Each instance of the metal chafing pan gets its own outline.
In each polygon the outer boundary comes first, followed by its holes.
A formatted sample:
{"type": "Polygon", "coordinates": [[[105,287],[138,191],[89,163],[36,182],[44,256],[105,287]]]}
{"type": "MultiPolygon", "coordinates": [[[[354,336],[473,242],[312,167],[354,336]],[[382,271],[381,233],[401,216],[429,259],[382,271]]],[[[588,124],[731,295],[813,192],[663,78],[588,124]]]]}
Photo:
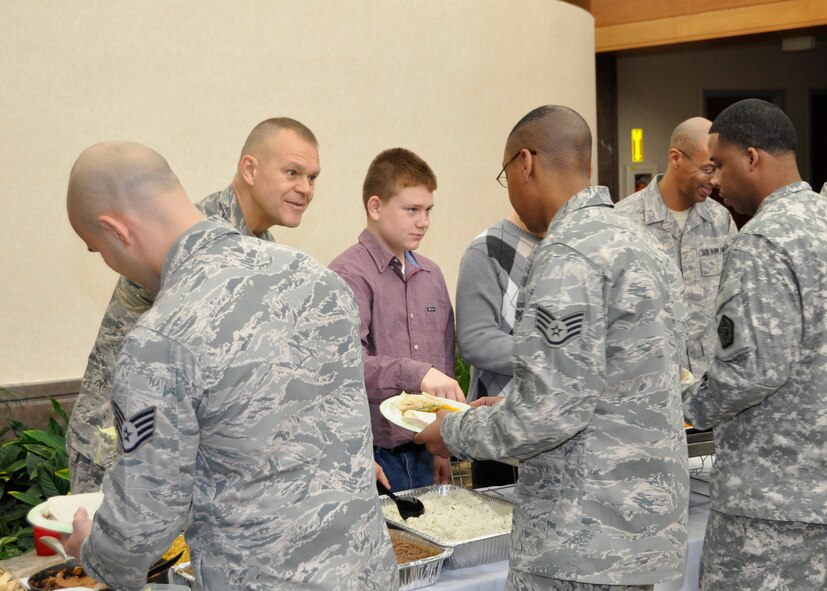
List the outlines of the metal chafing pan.
{"type": "Polygon", "coordinates": [[[446,559],[452,555],[453,550],[433,543],[407,531],[392,528],[389,532],[392,539],[407,540],[434,553],[435,555],[413,561],[398,564],[400,579],[400,591],[408,591],[421,588],[436,583],[439,578],[442,567],[446,559]]]}
{"type": "MultiPolygon", "coordinates": [[[[510,531],[496,534],[491,534],[470,539],[454,540],[445,540],[436,538],[424,532],[418,530],[412,525],[402,520],[397,521],[385,518],[389,523],[398,528],[412,533],[434,544],[452,549],[454,553],[446,559],[445,567],[455,569],[464,568],[508,559],[510,537],[510,531]]],[[[461,490],[476,496],[483,502],[503,511],[509,511],[513,504],[504,500],[487,496],[477,492],[452,485],[435,485],[395,493],[400,497],[413,496],[420,497],[427,493],[433,493],[444,496],[455,490],[461,490]]],[[[381,497],[382,506],[394,504],[392,500],[386,497],[381,497]]]]}

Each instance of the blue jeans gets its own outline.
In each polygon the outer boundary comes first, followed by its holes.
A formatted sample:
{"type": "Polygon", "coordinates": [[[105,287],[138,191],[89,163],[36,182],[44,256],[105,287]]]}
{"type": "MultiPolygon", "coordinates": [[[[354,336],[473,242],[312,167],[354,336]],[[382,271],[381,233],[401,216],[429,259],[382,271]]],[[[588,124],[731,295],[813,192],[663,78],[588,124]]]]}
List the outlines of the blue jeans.
{"type": "Polygon", "coordinates": [[[395,453],[383,448],[374,448],[374,457],[376,461],[383,469],[391,485],[391,490],[394,492],[433,485],[433,456],[424,449],[395,453]]]}

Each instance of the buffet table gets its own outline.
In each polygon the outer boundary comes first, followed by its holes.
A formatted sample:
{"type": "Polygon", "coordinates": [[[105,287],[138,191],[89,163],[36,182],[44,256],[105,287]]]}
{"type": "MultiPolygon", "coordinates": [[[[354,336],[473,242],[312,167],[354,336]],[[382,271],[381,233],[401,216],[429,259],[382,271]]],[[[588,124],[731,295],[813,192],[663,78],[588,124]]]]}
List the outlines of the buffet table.
{"type": "MultiPolygon", "coordinates": [[[[689,540],[686,569],[683,577],[677,580],[655,585],[655,591],[698,591],[698,572],[703,542],[703,537],[709,512],[709,499],[706,493],[706,484],[693,480],[689,512],[689,540]]],[[[469,568],[455,570],[443,568],[438,582],[426,588],[430,591],[503,591],[508,571],[508,561],[503,561],[469,568]]],[[[479,489],[479,492],[484,492],[505,498],[509,497],[510,487],[497,487],[492,489],[479,489]]]]}

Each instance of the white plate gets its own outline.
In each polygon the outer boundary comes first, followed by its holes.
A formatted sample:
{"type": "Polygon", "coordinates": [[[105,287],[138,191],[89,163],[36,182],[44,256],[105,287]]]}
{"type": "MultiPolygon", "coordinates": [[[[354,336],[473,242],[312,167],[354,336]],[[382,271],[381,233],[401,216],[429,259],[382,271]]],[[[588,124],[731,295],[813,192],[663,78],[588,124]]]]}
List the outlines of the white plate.
{"type": "Polygon", "coordinates": [[[64,495],[51,497],[44,502],[30,510],[27,517],[28,521],[34,525],[54,531],[64,533],[72,533],[72,521],[75,513],[79,507],[85,507],[91,520],[103,501],[103,494],[99,492],[71,495],[64,495]],[[44,516],[51,513],[52,520],[44,516]]]}
{"type": "MultiPolygon", "coordinates": [[[[380,411],[388,420],[396,425],[408,430],[418,433],[422,431],[424,423],[423,421],[411,420],[403,416],[397,405],[402,399],[401,394],[387,399],[380,404],[380,411]]],[[[448,399],[438,398],[445,403],[463,411],[471,408],[467,404],[448,399]]],[[[430,418],[430,422],[436,419],[436,413],[428,413],[416,412],[418,416],[424,419],[430,418]]]]}

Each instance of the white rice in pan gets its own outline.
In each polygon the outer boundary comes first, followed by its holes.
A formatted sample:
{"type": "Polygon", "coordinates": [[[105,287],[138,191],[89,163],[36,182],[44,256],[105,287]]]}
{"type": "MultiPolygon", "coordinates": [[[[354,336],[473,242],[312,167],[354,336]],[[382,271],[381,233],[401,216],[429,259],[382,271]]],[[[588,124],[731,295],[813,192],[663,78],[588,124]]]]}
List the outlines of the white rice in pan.
{"type": "Polygon", "coordinates": [[[451,543],[468,540],[483,536],[511,532],[511,506],[486,502],[477,495],[465,490],[453,490],[444,495],[431,492],[415,496],[422,501],[425,507],[425,513],[420,517],[403,520],[393,502],[382,504],[382,510],[385,518],[392,522],[401,523],[410,528],[442,541],[451,543]]]}

